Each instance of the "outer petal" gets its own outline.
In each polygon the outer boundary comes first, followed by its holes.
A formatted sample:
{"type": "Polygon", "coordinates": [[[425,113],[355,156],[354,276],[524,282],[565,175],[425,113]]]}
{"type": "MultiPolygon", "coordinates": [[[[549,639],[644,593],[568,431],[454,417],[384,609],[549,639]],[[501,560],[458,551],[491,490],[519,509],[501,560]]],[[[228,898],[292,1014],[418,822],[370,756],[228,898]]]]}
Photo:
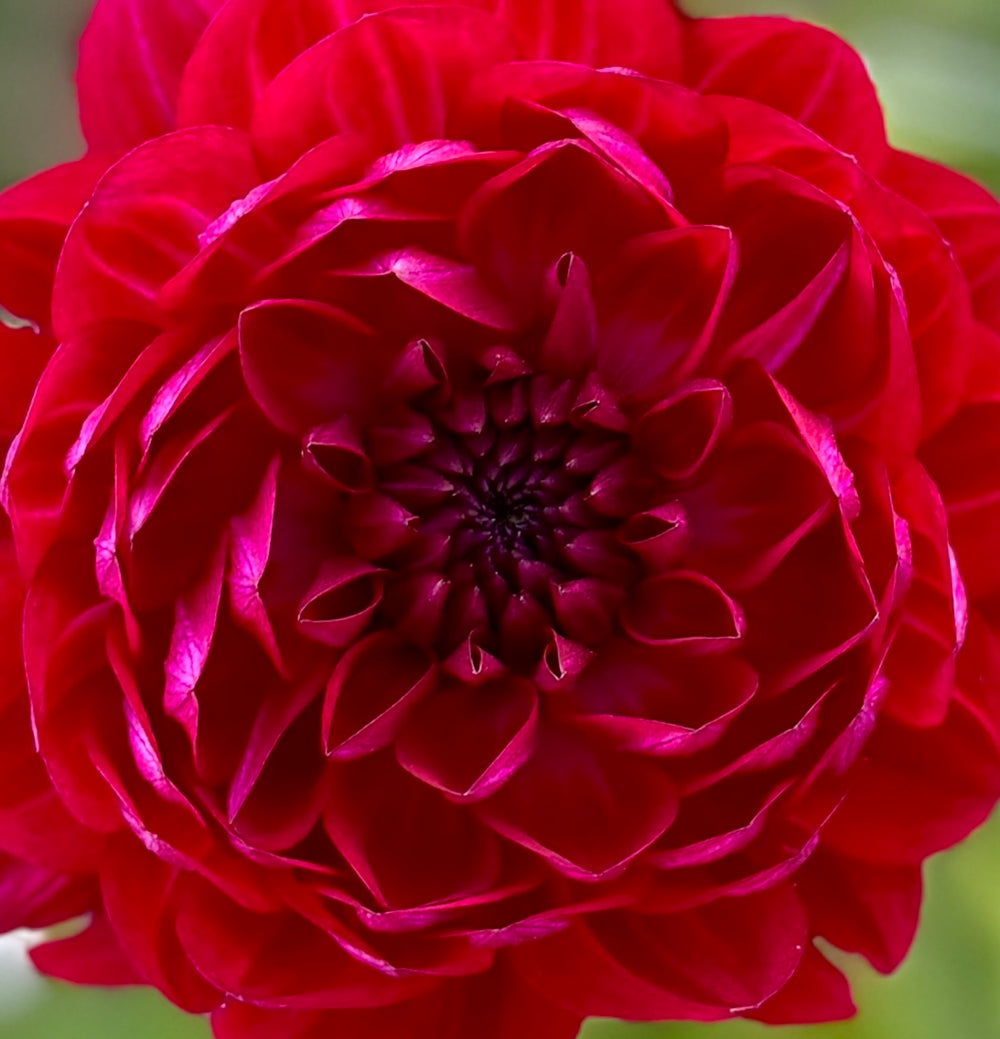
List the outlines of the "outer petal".
{"type": "MultiPolygon", "coordinates": [[[[178,884],[176,904],[176,933],[189,960],[216,985],[252,1005],[303,1008],[371,1008],[403,1000],[430,987],[427,979],[416,977],[402,978],[348,933],[346,927],[327,916],[328,927],[317,926],[290,909],[260,913],[228,898],[209,884],[190,874],[178,884]]],[[[275,889],[289,886],[280,878],[275,879],[275,889]]]]}
{"type": "Polygon", "coordinates": [[[825,843],[842,854],[874,863],[889,865],[910,865],[960,841],[985,820],[995,803],[1000,785],[1000,756],[995,735],[984,726],[982,716],[964,700],[955,700],[944,722],[934,730],[915,729],[883,719],[866,746],[864,758],[856,765],[850,794],[823,831],[825,843]]]}
{"type": "Polygon", "coordinates": [[[624,67],[663,79],[676,79],[680,70],[681,37],[680,19],[669,0],[517,0],[499,0],[498,15],[512,26],[524,57],[530,60],[553,59],[594,67],[624,67]]]}
{"type": "Polygon", "coordinates": [[[525,943],[511,957],[524,977],[551,998],[581,1014],[644,1020],[684,1019],[698,1021],[720,1020],[759,1004],[776,993],[794,973],[800,963],[807,934],[805,916],[797,896],[787,885],[759,894],[722,901],[695,911],[655,917],[640,917],[626,913],[600,914],[590,926],[578,922],[570,929],[540,941],[525,943]]]}
{"type": "Polygon", "coordinates": [[[54,323],[57,334],[64,339],[86,326],[106,319],[141,320],[155,325],[161,318],[157,296],[163,286],[200,248],[199,236],[235,199],[244,196],[258,179],[243,133],[216,127],[199,127],[156,139],[128,154],[103,177],[89,203],[70,229],[60,261],[53,296],[54,323]]]}
{"type": "Polygon", "coordinates": [[[996,598],[1000,593],[1000,547],[996,535],[1000,514],[1000,401],[990,401],[965,407],[941,430],[923,445],[921,459],[941,495],[948,516],[948,530],[969,595],[974,599],[996,598]]]}
{"type": "Polygon", "coordinates": [[[698,19],[690,24],[686,44],[686,79],[703,93],[726,94],[760,101],[796,118],[842,150],[857,156],[868,168],[877,171],[887,151],[881,107],[861,58],[838,36],[814,26],[781,18],[698,19]]]}
{"type": "Polygon", "coordinates": [[[575,1039],[581,1017],[556,1005],[535,988],[526,985],[503,964],[488,973],[441,986],[427,996],[388,1007],[360,1010],[299,1012],[262,1010],[235,1003],[214,1014],[212,1022],[216,1039],[270,1039],[279,1034],[285,1039],[383,1039],[387,1036],[404,1035],[411,1039],[521,1039],[575,1039]]]}
{"type": "Polygon", "coordinates": [[[808,946],[797,971],[782,989],[756,1010],[745,1014],[746,1017],[774,1025],[823,1023],[851,1018],[856,1011],[850,992],[847,978],[813,946],[808,946]]]}
{"type": "Polygon", "coordinates": [[[750,896],[720,900],[696,909],[660,916],[648,916],[627,912],[603,914],[594,918],[592,929],[599,941],[624,967],[685,999],[731,1010],[754,1008],[778,991],[794,973],[802,958],[808,923],[800,900],[792,885],[782,885],[750,896]]]}
{"type": "Polygon", "coordinates": [[[180,944],[171,920],[177,871],[156,858],[132,838],[118,835],[111,841],[102,866],[102,885],[107,912],[118,938],[130,959],[143,974],[172,1000],[190,1012],[198,1013],[214,1009],[221,1000],[221,994],[195,972],[180,944]]]}
{"type": "Polygon", "coordinates": [[[54,791],[44,764],[34,746],[21,650],[22,615],[24,591],[11,543],[0,520],[0,850],[35,864],[47,875],[69,871],[85,872],[93,869],[100,849],[101,839],[84,829],[67,811],[54,791]]]}
{"type": "MultiPolygon", "coordinates": [[[[368,14],[402,5],[396,0],[229,0],[201,37],[184,72],[178,105],[180,125],[220,124],[248,129],[257,101],[273,79],[300,54],[320,40],[368,14]]],[[[409,0],[404,6],[466,6],[491,7],[494,0],[409,0]]]]}
{"type": "Polygon", "coordinates": [[[88,879],[55,872],[21,861],[0,855],[0,933],[19,927],[48,927],[89,910],[95,903],[94,883],[88,879]]]}
{"type": "Polygon", "coordinates": [[[816,932],[846,951],[862,953],[880,972],[889,973],[899,965],[909,948],[917,926],[922,890],[919,866],[887,866],[873,865],[820,849],[810,858],[799,876],[800,891],[809,910],[811,925],[816,932]]]}
{"type": "Polygon", "coordinates": [[[0,386],[0,447],[16,431],[28,406],[35,383],[54,345],[47,334],[50,328],[50,297],[55,268],[67,230],[106,167],[100,159],[88,159],[54,168],[8,189],[0,197],[0,368],[4,373],[0,386]]]}
{"type": "Polygon", "coordinates": [[[273,81],[261,98],[253,118],[253,139],[266,168],[278,173],[314,145],[337,134],[355,133],[370,143],[373,158],[406,144],[444,137],[449,112],[477,69],[513,57],[513,48],[496,22],[482,12],[454,7],[402,8],[369,16],[329,36],[303,53],[273,81]]]}
{"type": "Polygon", "coordinates": [[[123,950],[104,912],[96,913],[84,930],[72,936],[48,942],[32,950],[31,957],[35,967],[47,976],[76,984],[108,986],[142,984],[147,980],[123,950]]]}
{"type": "Polygon", "coordinates": [[[934,220],[968,279],[976,317],[1000,334],[1000,203],[986,190],[967,178],[940,165],[906,153],[893,152],[885,174],[885,182],[921,208],[934,220]]]}
{"type": "Polygon", "coordinates": [[[176,102],[183,70],[193,48],[209,20],[224,0],[99,0],[81,42],[77,77],[81,122],[89,145],[97,152],[120,153],[148,139],[165,134],[176,127],[176,102]]]}

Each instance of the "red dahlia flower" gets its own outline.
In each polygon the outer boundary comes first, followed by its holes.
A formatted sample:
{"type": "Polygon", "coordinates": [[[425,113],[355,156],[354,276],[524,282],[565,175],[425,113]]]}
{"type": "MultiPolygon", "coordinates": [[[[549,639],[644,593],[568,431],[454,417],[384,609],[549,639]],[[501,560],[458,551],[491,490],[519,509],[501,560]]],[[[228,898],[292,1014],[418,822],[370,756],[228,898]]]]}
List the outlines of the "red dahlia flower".
{"type": "Polygon", "coordinates": [[[889,971],[904,956],[918,918],[921,861],[981,823],[1000,792],[1000,205],[966,179],[888,147],[876,96],[857,56],[830,33],[780,19],[689,20],[663,0],[491,0],[398,6],[365,0],[100,0],[82,43],[79,86],[89,157],[31,179],[0,196],[0,304],[22,320],[2,330],[3,530],[0,920],[9,928],[89,916],[84,930],[33,951],[43,972],[85,983],[149,982],[190,1012],[211,1012],[218,1037],[571,1039],[583,1018],[823,1020],[852,1012],[846,981],[813,944],[820,937],[889,971]]]}

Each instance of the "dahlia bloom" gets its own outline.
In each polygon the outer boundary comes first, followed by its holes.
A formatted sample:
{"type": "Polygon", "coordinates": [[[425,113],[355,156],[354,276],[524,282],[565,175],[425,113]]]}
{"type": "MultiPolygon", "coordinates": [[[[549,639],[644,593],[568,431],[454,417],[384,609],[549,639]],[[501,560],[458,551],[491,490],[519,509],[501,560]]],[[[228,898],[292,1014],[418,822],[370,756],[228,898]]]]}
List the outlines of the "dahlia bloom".
{"type": "Polygon", "coordinates": [[[86,918],[77,932],[34,949],[36,966],[52,976],[101,986],[141,981],[211,1021],[218,1039],[573,1038],[583,1018],[821,1021],[853,1012],[846,980],[814,943],[818,938],[891,971],[906,952],[917,921],[922,861],[983,821],[1000,790],[1000,205],[965,178],[888,146],[877,99],[859,58],[833,34],[779,18],[691,19],[663,0],[99,0],[81,46],[78,84],[88,155],[0,194],[0,304],[13,316],[0,331],[0,427],[5,456],[0,554],[0,922],[7,928],[86,918]]]}

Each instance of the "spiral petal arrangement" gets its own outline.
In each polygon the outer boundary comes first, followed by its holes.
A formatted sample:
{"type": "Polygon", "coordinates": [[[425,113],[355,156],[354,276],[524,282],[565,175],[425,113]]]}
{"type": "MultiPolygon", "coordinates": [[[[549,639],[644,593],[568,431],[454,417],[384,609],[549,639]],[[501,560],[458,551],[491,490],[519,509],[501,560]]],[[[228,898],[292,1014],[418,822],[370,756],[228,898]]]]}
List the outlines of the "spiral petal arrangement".
{"type": "Polygon", "coordinates": [[[90,155],[0,195],[0,303],[16,318],[0,329],[5,526],[0,552],[0,919],[7,928],[88,917],[84,929],[33,950],[43,972],[88,984],[151,983],[189,1012],[210,1013],[218,1039],[573,1038],[583,1018],[818,1021],[852,1013],[847,982],[813,942],[819,937],[891,971],[916,928],[922,860],[978,826],[1000,795],[1000,442],[1000,205],[961,176],[891,149],[861,60],[832,34],[778,18],[692,20],[662,0],[490,0],[398,6],[373,0],[100,0],[81,47],[79,90],[90,155]]]}

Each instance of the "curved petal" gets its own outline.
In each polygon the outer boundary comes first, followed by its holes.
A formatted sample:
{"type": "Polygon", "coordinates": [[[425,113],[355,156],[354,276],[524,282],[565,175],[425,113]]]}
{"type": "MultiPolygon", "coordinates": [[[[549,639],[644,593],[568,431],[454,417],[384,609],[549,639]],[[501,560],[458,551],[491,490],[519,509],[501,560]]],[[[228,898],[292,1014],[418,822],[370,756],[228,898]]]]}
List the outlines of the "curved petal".
{"type": "Polygon", "coordinates": [[[921,870],[915,865],[893,866],[873,864],[827,851],[821,846],[799,873],[798,885],[815,931],[842,950],[863,954],[879,972],[889,973],[899,966],[909,949],[916,931],[922,895],[921,870]]]}
{"type": "Polygon", "coordinates": [[[671,3],[656,0],[498,0],[498,16],[513,28],[523,58],[530,60],[551,59],[593,67],[624,67],[662,79],[677,79],[681,68],[681,20],[671,3]]]}
{"type": "Polygon", "coordinates": [[[290,689],[283,687],[265,701],[261,710],[256,718],[240,763],[233,776],[227,803],[227,813],[230,822],[236,817],[246,802],[279,742],[296,720],[317,697],[318,683],[308,681],[290,689]]]}
{"type": "Polygon", "coordinates": [[[542,857],[559,872],[576,879],[592,881],[617,874],[670,826],[677,812],[677,788],[664,770],[647,759],[611,751],[576,735],[550,726],[539,730],[537,750],[530,760],[489,799],[477,807],[480,813],[498,832],[542,857]],[[596,827],[604,835],[599,843],[591,838],[596,827]]]}
{"type": "Polygon", "coordinates": [[[216,552],[211,566],[198,583],[176,603],[174,620],[169,647],[164,664],[165,681],[164,692],[164,708],[167,714],[181,724],[193,746],[197,743],[199,708],[196,690],[205,670],[215,633],[223,585],[226,545],[222,544],[216,552]]]}
{"type": "Polygon", "coordinates": [[[380,1039],[392,1035],[405,1035],[411,1039],[521,1039],[527,1035],[547,1039],[576,1039],[581,1017],[556,1005],[541,992],[516,977],[503,963],[494,969],[471,978],[439,984],[431,994],[382,1008],[336,1011],[270,1011],[234,1002],[213,1015],[212,1026],[217,1039],[269,1039],[279,1033],[283,1039],[328,1039],[332,1034],[351,1039],[380,1039]]]}
{"type": "Polygon", "coordinates": [[[371,635],[351,648],[339,661],[328,684],[324,701],[322,728],[326,753],[339,761],[369,754],[391,742],[416,704],[430,691],[434,681],[432,665],[427,654],[413,647],[407,646],[387,631],[371,635]]]}
{"type": "Polygon", "coordinates": [[[697,196],[706,176],[725,161],[728,144],[725,124],[705,97],[677,83],[646,77],[621,66],[593,69],[570,61],[516,61],[486,70],[474,81],[470,107],[461,114],[458,130],[463,137],[485,132],[507,146],[537,147],[545,140],[588,134],[573,124],[573,116],[592,112],[638,144],[639,150],[665,175],[674,196],[685,199],[697,196]]]}
{"type": "Polygon", "coordinates": [[[211,222],[256,184],[258,176],[245,133],[220,127],[199,127],[159,137],[134,149],[109,170],[70,229],[60,259],[53,292],[53,320],[56,332],[63,340],[96,323],[109,320],[136,320],[156,325],[162,320],[158,298],[161,289],[200,249],[199,236],[211,222]]]}
{"type": "Polygon", "coordinates": [[[94,914],[89,924],[80,933],[47,942],[30,950],[31,959],[36,968],[48,977],[78,985],[105,986],[146,984],[146,979],[122,948],[104,912],[94,914]]]}
{"type": "Polygon", "coordinates": [[[371,461],[367,456],[360,432],[350,418],[344,417],[314,429],[306,436],[304,444],[304,455],[314,468],[329,478],[339,490],[352,494],[360,494],[373,490],[375,485],[375,473],[371,461]]]}
{"type": "Polygon", "coordinates": [[[831,964],[815,946],[807,945],[797,970],[782,988],[755,1010],[745,1013],[745,1017],[772,1025],[823,1023],[850,1019],[857,1011],[851,996],[848,980],[840,970],[831,964]]]}
{"type": "Polygon", "coordinates": [[[499,873],[499,852],[494,836],[474,817],[469,807],[452,803],[434,789],[405,772],[388,753],[342,764],[335,774],[332,793],[323,820],[331,840],[383,907],[408,908],[479,894],[494,887],[499,873]]]}
{"type": "Polygon", "coordinates": [[[119,834],[109,841],[102,862],[102,889],[106,911],[118,940],[130,959],[144,975],[147,982],[154,985],[174,1002],[192,1013],[204,1013],[219,1007],[223,994],[195,970],[180,944],[171,917],[177,870],[161,861],[130,835],[119,834]]]}
{"type": "Polygon", "coordinates": [[[556,935],[523,944],[511,951],[510,958],[515,968],[528,983],[562,1006],[584,1016],[624,1018],[633,1021],[662,1021],[666,1020],[715,1021],[730,1017],[730,1009],[688,999],[635,972],[631,965],[620,962],[598,941],[585,923],[578,921],[556,935]]]}
{"type": "Polygon", "coordinates": [[[343,28],[310,47],[279,73],[261,96],[251,123],[256,147],[268,171],[280,172],[311,147],[339,133],[357,134],[370,143],[372,158],[412,142],[445,138],[449,107],[456,103],[473,73],[484,66],[513,57],[512,49],[496,21],[484,13],[468,7],[413,7],[377,12],[343,28]],[[303,109],[301,98],[309,97],[308,110],[303,109]]]}
{"type": "Polygon", "coordinates": [[[850,793],[823,831],[824,843],[841,854],[884,865],[911,865],[965,837],[989,815],[1000,789],[1000,756],[995,735],[986,728],[978,712],[964,700],[954,700],[943,723],[934,729],[916,729],[882,718],[853,771],[850,793]]]}
{"type": "Polygon", "coordinates": [[[93,877],[53,871],[25,861],[0,854],[0,933],[20,928],[44,928],[60,923],[93,909],[99,898],[93,877]]]}
{"type": "Polygon", "coordinates": [[[705,94],[727,94],[763,102],[795,118],[876,172],[888,153],[880,103],[861,58],[839,36],[815,26],[782,18],[744,18],[699,19],[689,22],[686,41],[690,56],[686,71],[688,80],[705,94]]]}
{"type": "Polygon", "coordinates": [[[756,894],[719,900],[692,910],[670,914],[646,916],[626,911],[595,916],[591,927],[599,942],[626,968],[685,999],[734,1011],[753,1009],[778,992],[799,966],[808,937],[808,923],[802,902],[791,884],[784,884],[756,894]]]}
{"type": "Polygon", "coordinates": [[[239,316],[239,348],[241,364],[249,392],[260,409],[278,429],[301,435],[344,414],[362,412],[378,378],[377,366],[372,363],[372,353],[379,345],[368,328],[346,313],[323,304],[293,300],[268,300],[250,307],[239,316]]]}
{"type": "Polygon", "coordinates": [[[260,586],[270,559],[273,536],[277,489],[277,474],[279,463],[276,458],[269,466],[253,503],[245,513],[232,518],[229,525],[229,561],[226,576],[234,618],[255,636],[279,672],[283,669],[281,655],[270,618],[261,596],[260,586]]]}
{"type": "Polygon", "coordinates": [[[105,0],[99,0],[81,40],[77,78],[81,124],[88,143],[95,152],[119,153],[173,130],[177,124],[176,104],[185,64],[209,20],[225,0],[105,0]]]}
{"type": "Polygon", "coordinates": [[[288,908],[273,912],[255,912],[237,903],[195,875],[185,877],[176,894],[176,933],[184,954],[211,983],[253,1005],[298,1010],[316,1008],[359,1007],[368,1008],[382,1006],[409,997],[428,987],[424,979],[393,977],[390,967],[373,956],[365,963],[365,950],[361,947],[345,949],[340,934],[325,932],[288,908]]]}
{"type": "Polygon", "coordinates": [[[677,393],[658,403],[638,421],[634,435],[634,443],[653,463],[661,474],[672,480],[686,480],[697,470],[729,427],[732,416],[732,401],[728,390],[722,383],[708,380],[697,380],[683,386],[677,393]]]}
{"type": "Polygon", "coordinates": [[[974,599],[992,598],[1000,592],[1000,546],[994,536],[1000,517],[1000,402],[990,401],[966,406],[942,429],[922,446],[920,457],[944,502],[947,515],[948,531],[968,593],[974,599]]]}
{"type": "MultiPolygon", "coordinates": [[[[330,272],[329,283],[345,293],[346,300],[358,304],[352,297],[367,290],[372,292],[374,309],[383,314],[387,307],[402,311],[404,319],[412,308],[407,299],[415,294],[421,310],[430,303],[432,311],[443,312],[443,317],[454,316],[482,327],[489,336],[498,330],[510,332],[519,328],[521,323],[511,304],[487,284],[473,265],[434,255],[414,246],[379,255],[356,266],[330,272]],[[395,299],[388,294],[401,287],[405,290],[395,299]]],[[[429,327],[418,311],[412,319],[411,332],[429,327]]]]}
{"type": "Polygon", "coordinates": [[[414,776],[447,793],[466,800],[477,800],[489,796],[515,773],[532,752],[537,714],[537,695],[531,683],[513,678],[501,678],[472,686],[458,683],[442,685],[416,709],[397,745],[397,757],[401,765],[414,776]]]}
{"type": "Polygon", "coordinates": [[[677,571],[644,581],[632,593],[622,612],[622,623],[627,633],[641,643],[656,646],[671,646],[699,652],[726,650],[737,644],[745,633],[743,614],[739,607],[715,582],[696,572],[677,571]]]}
{"type": "Polygon", "coordinates": [[[675,213],[663,200],[656,199],[584,141],[566,140],[542,145],[516,165],[486,182],[474,195],[462,215],[459,231],[463,251],[486,277],[499,282],[529,317],[541,305],[547,272],[569,253],[579,257],[595,279],[624,240],[652,229],[673,226],[675,213]],[[580,213],[591,213],[596,200],[601,199],[602,220],[580,220],[580,213]]]}
{"type": "MultiPolygon", "coordinates": [[[[369,14],[402,5],[393,0],[229,0],[203,33],[184,70],[178,105],[178,125],[217,124],[249,129],[256,104],[270,83],[300,54],[324,38],[369,14]]],[[[490,0],[408,0],[406,6],[493,6],[490,0]]]]}
{"type": "Polygon", "coordinates": [[[365,629],[381,602],[384,586],[383,572],[370,564],[354,559],[326,560],[300,606],[298,616],[299,629],[312,638],[329,646],[344,647],[350,645],[365,629]]]}
{"type": "Polygon", "coordinates": [[[688,518],[682,505],[675,501],[632,516],[618,530],[618,540],[641,559],[652,572],[668,569],[681,558],[689,541],[688,518]]]}
{"type": "Polygon", "coordinates": [[[605,382],[624,396],[649,401],[660,399],[699,366],[721,315],[736,273],[736,248],[731,231],[721,226],[692,226],[644,235],[631,241],[607,264],[605,277],[598,280],[595,290],[598,315],[598,368],[605,382]]]}
{"type": "Polygon", "coordinates": [[[5,375],[0,388],[0,446],[19,428],[37,381],[54,345],[49,336],[51,321],[51,290],[59,255],[69,227],[105,169],[105,163],[97,159],[87,159],[48,170],[0,193],[0,361],[5,375]]]}
{"type": "Polygon", "coordinates": [[[893,152],[884,176],[885,182],[917,205],[934,220],[967,278],[976,316],[996,332],[1000,333],[1000,203],[985,189],[971,180],[936,163],[905,153],[893,152]]]}

